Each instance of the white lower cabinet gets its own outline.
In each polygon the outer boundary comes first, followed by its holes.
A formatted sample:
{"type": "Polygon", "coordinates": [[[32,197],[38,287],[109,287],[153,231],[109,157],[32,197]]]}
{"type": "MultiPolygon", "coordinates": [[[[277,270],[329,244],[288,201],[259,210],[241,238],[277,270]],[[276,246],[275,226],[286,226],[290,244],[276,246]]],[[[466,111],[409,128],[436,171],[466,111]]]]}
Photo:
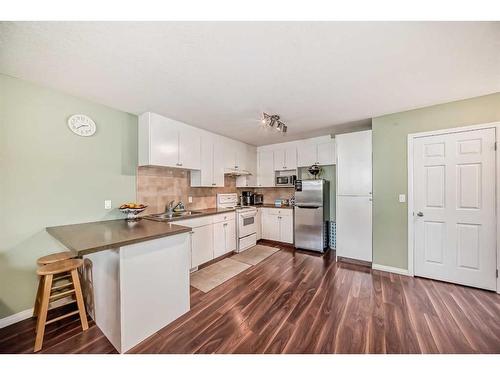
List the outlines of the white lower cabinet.
{"type": "Polygon", "coordinates": [[[256,223],[256,239],[257,241],[261,239],[262,239],[262,209],[260,208],[257,209],[257,214],[255,219],[256,223]]]}
{"type": "Polygon", "coordinates": [[[266,208],[262,208],[262,239],[266,239],[276,241],[287,243],[293,243],[293,209],[266,208]]]}
{"type": "Polygon", "coordinates": [[[293,235],[293,216],[279,216],[280,224],[280,241],[282,242],[289,243],[293,243],[294,238],[293,235]]]}
{"type": "Polygon", "coordinates": [[[214,241],[213,225],[205,225],[205,226],[194,228],[192,229],[191,246],[191,268],[196,267],[213,259],[214,259],[214,241]]]}
{"type": "Polygon", "coordinates": [[[227,212],[227,213],[182,220],[177,221],[174,223],[184,226],[192,227],[191,238],[191,269],[195,268],[215,258],[236,250],[236,231],[235,212],[227,212]]]}
{"type": "Polygon", "coordinates": [[[219,257],[235,250],[236,248],[236,234],[235,219],[221,222],[214,223],[213,226],[214,259],[215,258],[219,257]]]}

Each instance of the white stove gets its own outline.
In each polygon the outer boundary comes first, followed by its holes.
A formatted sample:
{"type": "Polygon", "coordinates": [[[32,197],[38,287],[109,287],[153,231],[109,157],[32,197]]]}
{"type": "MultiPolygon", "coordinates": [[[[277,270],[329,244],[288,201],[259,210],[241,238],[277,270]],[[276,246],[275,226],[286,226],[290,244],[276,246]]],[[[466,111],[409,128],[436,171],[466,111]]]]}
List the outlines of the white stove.
{"type": "Polygon", "coordinates": [[[234,208],[236,211],[236,224],[237,246],[237,252],[241,252],[256,245],[256,220],[257,210],[255,207],[239,205],[238,195],[235,193],[225,193],[221,194],[217,194],[217,208],[234,208]]]}

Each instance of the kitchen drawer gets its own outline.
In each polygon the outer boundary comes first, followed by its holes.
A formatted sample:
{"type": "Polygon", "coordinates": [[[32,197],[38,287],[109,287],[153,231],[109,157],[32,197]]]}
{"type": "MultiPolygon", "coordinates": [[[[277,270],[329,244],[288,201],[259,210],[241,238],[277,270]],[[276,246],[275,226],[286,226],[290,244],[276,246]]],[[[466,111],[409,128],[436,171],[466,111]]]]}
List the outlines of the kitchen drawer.
{"type": "Polygon", "coordinates": [[[179,220],[172,222],[172,224],[176,224],[193,228],[209,225],[213,224],[213,216],[205,216],[203,217],[195,218],[179,220]]]}
{"type": "Polygon", "coordinates": [[[235,220],[235,212],[230,212],[221,214],[214,215],[212,216],[213,220],[213,223],[225,222],[226,221],[235,220]]]}
{"type": "Polygon", "coordinates": [[[289,208],[263,208],[263,213],[269,215],[288,216],[293,216],[293,209],[289,208]]]}
{"type": "Polygon", "coordinates": [[[256,233],[249,235],[240,239],[239,240],[239,250],[240,252],[249,248],[255,246],[256,242],[256,233]]]}

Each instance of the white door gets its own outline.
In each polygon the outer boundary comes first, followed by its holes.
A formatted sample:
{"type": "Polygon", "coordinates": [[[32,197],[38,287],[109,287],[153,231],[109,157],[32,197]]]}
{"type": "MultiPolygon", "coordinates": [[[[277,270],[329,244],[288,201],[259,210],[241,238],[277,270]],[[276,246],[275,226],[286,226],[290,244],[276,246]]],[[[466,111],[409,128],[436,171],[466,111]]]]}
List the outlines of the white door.
{"type": "Polygon", "coordinates": [[[323,143],[319,143],[317,146],[317,163],[319,163],[319,165],[331,165],[335,164],[335,144],[333,140],[331,140],[323,143]]]}
{"type": "Polygon", "coordinates": [[[280,226],[280,241],[286,243],[293,243],[293,216],[279,216],[280,226]]]}
{"type": "Polygon", "coordinates": [[[262,239],[262,211],[261,209],[257,209],[256,222],[256,239],[258,240],[262,239]]]}
{"type": "Polygon", "coordinates": [[[262,238],[265,239],[277,241],[280,241],[280,232],[278,215],[273,215],[266,212],[262,212],[262,238]]]}
{"type": "Polygon", "coordinates": [[[191,266],[192,268],[196,267],[201,264],[208,262],[214,258],[213,243],[213,225],[207,225],[201,227],[193,228],[193,231],[191,239],[191,266]]]}
{"type": "Polygon", "coordinates": [[[307,167],[317,163],[317,144],[311,141],[306,140],[304,141],[299,141],[297,148],[297,167],[307,167]]]}
{"type": "Polygon", "coordinates": [[[214,253],[214,258],[216,258],[225,254],[226,252],[226,247],[225,226],[225,222],[219,222],[213,224],[213,243],[214,245],[213,249],[214,253]]]}
{"type": "Polygon", "coordinates": [[[274,187],[274,164],[273,151],[262,151],[258,153],[258,187],[274,187]]]}
{"type": "Polygon", "coordinates": [[[222,139],[217,137],[213,141],[213,173],[212,171],[213,177],[212,186],[224,187],[224,157],[223,144],[222,139]]]}
{"type": "Polygon", "coordinates": [[[297,169],[297,149],[295,145],[291,146],[288,146],[285,150],[284,152],[285,156],[285,170],[290,170],[297,169]]]}
{"type": "Polygon", "coordinates": [[[495,157],[494,145],[495,139],[495,128],[416,138],[414,142],[414,174],[413,179],[414,201],[414,249],[415,275],[422,276],[492,290],[496,289],[495,157]]]}
{"type": "Polygon", "coordinates": [[[201,137],[200,133],[193,128],[182,127],[179,131],[179,163],[182,168],[191,169],[200,169],[201,137]]]}
{"type": "Polygon", "coordinates": [[[277,171],[286,170],[285,161],[285,149],[280,149],[278,150],[274,150],[273,154],[274,156],[274,170],[277,171]]]}
{"type": "Polygon", "coordinates": [[[372,130],[336,135],[336,141],[337,163],[337,195],[349,195],[366,196],[372,194],[372,130]]]}
{"type": "Polygon", "coordinates": [[[199,182],[200,186],[213,186],[214,180],[213,171],[214,173],[214,145],[211,139],[205,138],[201,144],[201,150],[200,173],[199,171],[200,178],[199,182]]]}
{"type": "Polygon", "coordinates": [[[337,256],[372,262],[372,198],[368,196],[336,196],[336,252],[337,256]]]}
{"type": "Polygon", "coordinates": [[[235,220],[230,220],[226,222],[225,221],[224,226],[225,240],[226,248],[226,252],[230,252],[236,250],[236,225],[235,220]]]}
{"type": "Polygon", "coordinates": [[[150,164],[154,165],[172,167],[179,167],[179,134],[178,127],[174,121],[155,114],[151,114],[150,127],[150,159],[151,157],[150,164]]]}

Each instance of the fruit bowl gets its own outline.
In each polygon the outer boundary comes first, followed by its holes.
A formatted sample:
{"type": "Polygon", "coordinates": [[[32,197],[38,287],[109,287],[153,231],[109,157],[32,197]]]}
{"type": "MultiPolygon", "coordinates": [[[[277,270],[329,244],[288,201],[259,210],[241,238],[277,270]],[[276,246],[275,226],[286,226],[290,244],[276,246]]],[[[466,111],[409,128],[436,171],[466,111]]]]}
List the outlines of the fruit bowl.
{"type": "Polygon", "coordinates": [[[141,219],[138,215],[146,209],[148,207],[145,205],[137,205],[133,204],[135,205],[124,205],[120,206],[119,210],[123,213],[127,215],[126,220],[129,221],[133,221],[141,219]]]}

